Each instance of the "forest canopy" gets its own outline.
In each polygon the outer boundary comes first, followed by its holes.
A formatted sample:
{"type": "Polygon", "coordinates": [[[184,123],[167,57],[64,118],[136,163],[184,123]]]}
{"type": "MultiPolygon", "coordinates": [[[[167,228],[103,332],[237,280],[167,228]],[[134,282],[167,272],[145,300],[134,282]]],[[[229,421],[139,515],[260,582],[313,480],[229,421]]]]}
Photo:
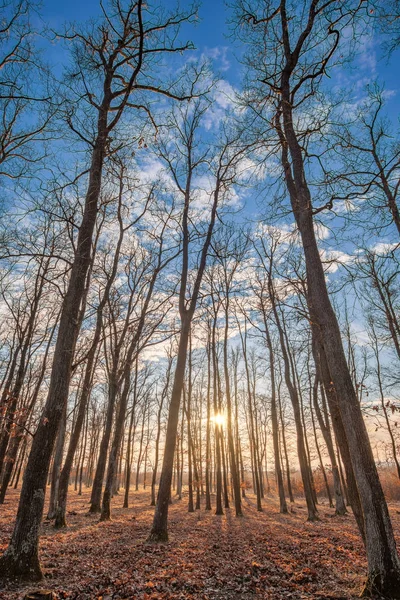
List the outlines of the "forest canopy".
{"type": "Polygon", "coordinates": [[[92,523],[110,522],[118,493],[126,510],[145,497],[154,510],[146,535],[147,543],[166,543],[180,522],[168,523],[170,504],[182,503],[190,513],[245,516],[251,498],[257,512],[293,513],[296,499],[303,498],[308,523],[324,521],[321,501],[338,520],[351,512],[367,562],[364,596],[400,599],[400,562],[388,502],[400,502],[399,363],[400,357],[399,214],[400,144],[398,114],[399,2],[366,0],[243,0],[198,4],[124,0],[94,1],[81,6],[30,0],[0,0],[0,316],[0,503],[15,502],[19,506],[0,559],[0,577],[5,586],[43,579],[39,543],[44,524],[65,531],[72,499],[87,492],[92,523]]]}

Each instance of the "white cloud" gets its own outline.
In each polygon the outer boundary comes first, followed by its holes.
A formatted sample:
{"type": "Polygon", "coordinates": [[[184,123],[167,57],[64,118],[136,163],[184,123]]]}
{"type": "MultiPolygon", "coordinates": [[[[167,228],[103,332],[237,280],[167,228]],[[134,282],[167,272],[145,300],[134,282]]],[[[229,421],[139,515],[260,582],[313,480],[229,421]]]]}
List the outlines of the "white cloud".
{"type": "Polygon", "coordinates": [[[321,259],[325,266],[325,272],[334,273],[338,270],[341,265],[350,263],[354,260],[353,256],[341,251],[332,249],[328,250],[321,249],[320,252],[321,259]]]}
{"type": "Polygon", "coordinates": [[[167,172],[164,165],[161,160],[160,160],[153,155],[149,155],[144,158],[141,162],[138,168],[138,172],[140,173],[140,179],[142,183],[146,184],[153,183],[157,181],[162,181],[165,185],[169,186],[173,184],[171,176],[167,172]]]}
{"type": "Polygon", "coordinates": [[[278,239],[280,243],[284,244],[288,244],[293,243],[299,246],[300,242],[300,239],[298,231],[296,228],[294,223],[288,224],[283,224],[279,226],[276,226],[268,224],[258,223],[256,227],[255,233],[257,237],[261,237],[266,236],[273,237],[278,239]]]}
{"type": "Polygon", "coordinates": [[[217,68],[223,71],[228,71],[231,65],[227,57],[228,53],[228,46],[219,46],[210,48],[206,47],[203,53],[203,56],[212,60],[217,63],[217,68]]]}
{"type": "Polygon", "coordinates": [[[378,254],[386,254],[399,247],[399,243],[391,242],[393,243],[385,242],[379,242],[370,248],[370,250],[378,254]]]}
{"type": "Polygon", "coordinates": [[[326,226],[319,222],[316,222],[314,226],[316,236],[317,240],[322,241],[327,239],[330,237],[331,233],[330,229],[326,227],[326,226]]]}
{"type": "Polygon", "coordinates": [[[240,110],[236,103],[237,92],[230,83],[225,80],[221,79],[215,85],[212,92],[212,98],[213,102],[211,107],[207,112],[204,119],[204,126],[206,130],[210,130],[215,127],[218,127],[221,122],[226,120],[232,113],[236,113],[240,110]]]}

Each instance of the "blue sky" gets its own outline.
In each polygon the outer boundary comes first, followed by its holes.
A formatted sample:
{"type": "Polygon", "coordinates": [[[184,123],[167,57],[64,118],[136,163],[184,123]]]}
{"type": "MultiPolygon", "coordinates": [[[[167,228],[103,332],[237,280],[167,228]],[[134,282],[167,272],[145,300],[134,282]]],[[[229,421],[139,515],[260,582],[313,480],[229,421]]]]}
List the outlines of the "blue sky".
{"type": "MultiPolygon", "coordinates": [[[[203,52],[217,48],[228,52],[231,65],[233,61],[231,42],[226,36],[228,32],[227,18],[228,10],[223,0],[204,0],[200,6],[199,15],[200,19],[197,25],[188,25],[183,28],[181,37],[193,41],[198,51],[203,52]]],[[[99,14],[99,0],[44,0],[42,11],[43,19],[55,30],[60,29],[65,22],[74,21],[83,22],[99,14]]],[[[228,79],[238,80],[238,70],[231,67],[229,74],[224,70],[228,79]]],[[[176,2],[169,0],[160,4],[172,8],[176,6],[176,2]]],[[[180,3],[183,8],[191,4],[184,1],[180,3]]],[[[226,67],[226,62],[222,59],[219,66],[226,67]]],[[[158,5],[155,1],[152,6],[158,5]]]]}
{"type": "MultiPolygon", "coordinates": [[[[184,40],[192,40],[197,48],[196,54],[205,54],[215,59],[215,67],[222,77],[235,86],[240,86],[242,67],[235,58],[233,43],[228,36],[229,31],[228,24],[229,10],[226,6],[224,0],[204,0],[199,11],[200,20],[197,25],[185,25],[180,37],[184,40]]],[[[361,86],[361,82],[371,81],[378,76],[381,83],[385,84],[386,89],[392,92],[387,105],[388,113],[395,124],[399,115],[399,85],[398,68],[400,52],[392,56],[390,62],[380,59],[380,39],[371,36],[360,41],[360,51],[351,70],[344,72],[336,72],[331,81],[333,85],[336,80],[340,80],[342,85],[348,88],[355,97],[364,93],[361,86]]],[[[100,14],[99,4],[98,0],[43,0],[42,15],[49,28],[61,31],[64,23],[74,21],[81,23],[100,14]]],[[[68,57],[60,46],[54,46],[48,57],[49,62],[59,66],[68,57]]],[[[246,216],[250,216],[256,209],[254,197],[250,191],[246,196],[246,216]]],[[[325,239],[320,242],[325,249],[337,249],[334,238],[328,233],[325,239]]],[[[347,246],[341,241],[340,251],[349,252],[353,251],[353,239],[347,246]]],[[[363,332],[364,328],[361,321],[355,320],[353,325],[363,332]]],[[[169,0],[161,5],[175,7],[175,1],[169,0]]],[[[182,7],[190,4],[182,0],[182,7]]],[[[153,6],[158,3],[150,1],[153,6]]],[[[263,196],[261,202],[265,201],[263,196]]]]}
{"type": "MultiPolygon", "coordinates": [[[[338,85],[350,92],[349,102],[358,102],[365,94],[365,83],[378,79],[389,92],[386,108],[386,112],[390,117],[395,128],[398,126],[399,106],[398,66],[400,55],[399,51],[391,57],[390,61],[382,58],[381,41],[376,35],[369,35],[360,40],[358,52],[350,69],[335,69],[331,74],[331,79],[324,79],[324,85],[333,86],[338,85]]],[[[236,87],[240,87],[242,68],[234,54],[242,49],[235,46],[229,36],[228,21],[231,13],[224,0],[203,0],[199,10],[199,21],[197,25],[188,24],[183,27],[180,36],[181,40],[192,40],[196,46],[196,55],[205,54],[214,59],[214,66],[219,75],[236,87]]],[[[101,14],[99,0],[43,0],[42,17],[51,29],[62,31],[64,23],[74,21],[82,23],[101,14]]],[[[68,56],[61,46],[54,45],[48,60],[59,67],[68,56]]],[[[250,215],[256,209],[254,197],[247,193],[246,214],[250,215]]],[[[176,4],[175,0],[168,0],[160,3],[160,6],[174,8],[176,4]]],[[[181,4],[182,8],[189,7],[191,3],[182,0],[181,4]]],[[[152,6],[157,6],[157,1],[149,0],[152,6]]],[[[330,238],[327,244],[333,243],[330,238]]]]}
{"type": "MultiPolygon", "coordinates": [[[[224,34],[227,30],[226,21],[227,9],[223,0],[204,0],[201,5],[199,13],[201,21],[196,28],[190,27],[193,32],[192,36],[193,40],[199,48],[212,44],[214,46],[226,43],[224,39],[224,34]]],[[[62,25],[65,20],[70,21],[70,20],[83,21],[94,16],[99,13],[99,4],[98,0],[44,0],[42,13],[46,20],[49,20],[54,27],[62,25]]],[[[167,2],[162,2],[161,5],[172,8],[177,5],[175,1],[167,0],[167,2]]],[[[191,6],[189,2],[181,1],[181,7],[191,6]]],[[[153,7],[158,3],[152,3],[153,7]]]]}
{"type": "MultiPolygon", "coordinates": [[[[238,49],[234,47],[233,43],[229,36],[229,26],[227,22],[231,13],[224,0],[203,0],[200,6],[199,13],[200,20],[197,25],[189,24],[182,27],[181,38],[185,40],[193,40],[198,54],[205,53],[214,57],[215,70],[232,84],[236,86],[240,85],[242,67],[234,56],[238,49]]],[[[348,74],[350,80],[372,78],[379,77],[379,81],[384,84],[386,89],[396,92],[389,101],[387,106],[388,113],[393,120],[397,121],[400,113],[398,95],[398,67],[400,60],[400,49],[388,61],[382,57],[380,39],[375,35],[364,43],[361,39],[361,51],[352,73],[348,74]]],[[[100,14],[99,0],[44,0],[42,6],[42,15],[45,22],[56,31],[61,30],[64,23],[74,21],[82,23],[100,14]]],[[[62,56],[58,54],[57,50],[53,48],[53,55],[49,61],[62,62],[62,56]]],[[[165,7],[175,7],[177,3],[173,0],[159,3],[165,7]]],[[[189,7],[191,3],[182,0],[181,4],[182,8],[189,7]]],[[[157,2],[151,2],[152,6],[157,6],[157,2]]]]}

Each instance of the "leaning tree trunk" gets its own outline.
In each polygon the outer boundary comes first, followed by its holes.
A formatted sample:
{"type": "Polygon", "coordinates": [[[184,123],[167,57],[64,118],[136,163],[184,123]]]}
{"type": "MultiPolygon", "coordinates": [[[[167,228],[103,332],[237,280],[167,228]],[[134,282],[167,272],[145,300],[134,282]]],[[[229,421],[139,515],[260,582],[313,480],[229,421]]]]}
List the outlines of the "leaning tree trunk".
{"type": "Polygon", "coordinates": [[[176,435],[178,424],[180,403],[184,382],[186,362],[191,321],[190,317],[182,318],[182,324],[175,372],[169,412],[164,453],[162,470],[160,479],[157,503],[150,538],[155,541],[168,541],[168,536],[167,524],[168,522],[168,511],[170,496],[176,439],[176,435]]]}
{"type": "Polygon", "coordinates": [[[72,267],[67,291],[63,301],[58,334],[53,360],[48,396],[32,445],[23,481],[16,522],[10,543],[0,562],[0,571],[9,577],[24,578],[35,580],[43,578],[38,555],[39,530],[43,513],[47,476],[54,445],[68,396],[73,357],[80,326],[79,316],[81,303],[84,296],[86,277],[90,265],[92,241],[97,214],[98,200],[100,194],[103,164],[107,137],[107,111],[103,108],[99,118],[99,128],[98,135],[93,151],[84,211],[79,231],[74,262],[72,267]]]}
{"type": "MultiPolygon", "coordinates": [[[[339,406],[326,359],[326,357],[322,346],[317,344],[317,349],[316,357],[318,366],[317,368],[323,382],[323,385],[331,416],[334,433],[339,447],[345,470],[347,486],[348,498],[362,538],[365,545],[365,525],[360,496],[352,464],[349,446],[341,416],[339,410],[339,406]]],[[[313,329],[318,335],[318,330],[313,329]]]]}
{"type": "Polygon", "coordinates": [[[313,404],[317,418],[328,452],[331,463],[332,470],[335,501],[335,515],[343,515],[347,512],[340,479],[340,475],[335,453],[329,423],[325,423],[321,410],[318,403],[318,393],[319,377],[316,375],[313,391],[313,404]]]}
{"type": "Polygon", "coordinates": [[[294,215],[301,237],[305,257],[308,291],[307,301],[312,322],[317,324],[336,396],[339,410],[349,447],[351,460],[364,516],[366,551],[368,563],[368,575],[364,595],[380,594],[387,597],[400,598],[400,561],[398,556],[389,513],[377,470],[365,424],[346,360],[339,326],[328,293],[324,271],[314,229],[311,193],[306,182],[302,151],[294,129],[289,80],[290,72],[284,72],[282,79],[282,109],[285,140],[284,138],[282,157],[286,180],[294,215]],[[291,165],[287,152],[290,151],[291,165]]]}

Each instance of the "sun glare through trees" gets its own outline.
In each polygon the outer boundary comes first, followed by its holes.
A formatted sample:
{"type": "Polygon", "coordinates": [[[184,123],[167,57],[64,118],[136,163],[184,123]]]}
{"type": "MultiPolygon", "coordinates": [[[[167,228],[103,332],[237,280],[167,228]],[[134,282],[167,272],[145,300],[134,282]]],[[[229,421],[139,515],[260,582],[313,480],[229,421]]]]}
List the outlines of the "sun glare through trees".
{"type": "Polygon", "coordinates": [[[222,414],[216,413],[211,419],[214,424],[221,427],[225,427],[226,425],[226,418],[224,414],[222,414]]]}
{"type": "Polygon", "coordinates": [[[399,113],[400,3],[396,0],[205,0],[201,3],[144,0],[0,0],[0,599],[260,600],[374,598],[400,599],[400,295],[400,152],[399,113]]]}

